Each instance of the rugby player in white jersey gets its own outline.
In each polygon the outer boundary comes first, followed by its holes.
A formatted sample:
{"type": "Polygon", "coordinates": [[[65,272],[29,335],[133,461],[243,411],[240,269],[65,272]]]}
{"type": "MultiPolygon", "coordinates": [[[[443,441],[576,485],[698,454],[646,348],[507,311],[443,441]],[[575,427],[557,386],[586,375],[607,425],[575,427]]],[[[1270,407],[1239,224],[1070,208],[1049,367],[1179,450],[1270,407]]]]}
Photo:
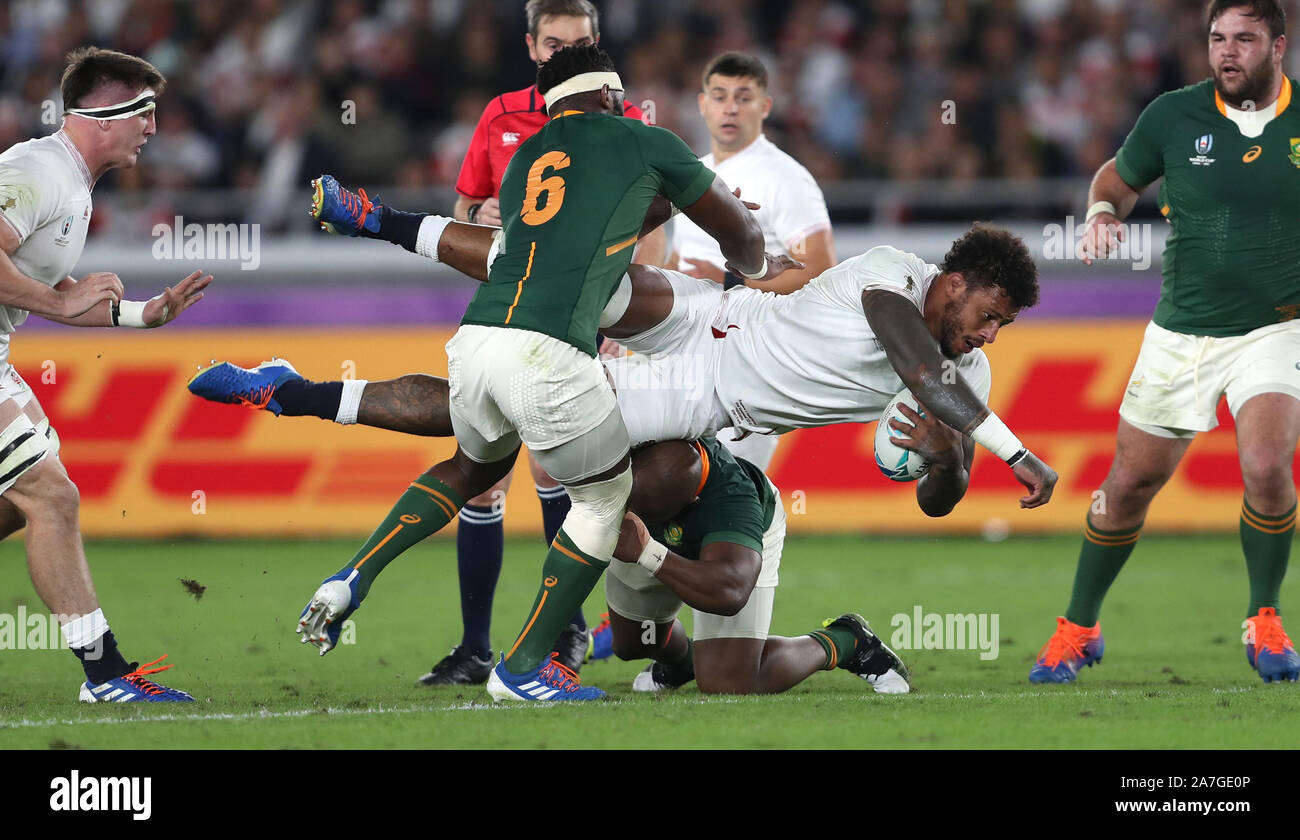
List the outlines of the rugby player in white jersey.
{"type": "MultiPolygon", "coordinates": [[[[750,434],[770,434],[847,422],[873,423],[893,397],[906,386],[925,409],[953,432],[952,450],[960,447],[966,471],[976,442],[1003,459],[1028,491],[1020,506],[1033,509],[1050,501],[1058,475],[1025,447],[986,404],[992,377],[982,348],[1038,298],[1036,267],[1024,243],[1008,231],[978,223],[954,242],[940,266],[885,245],[844,261],[791,295],[777,295],[740,286],[725,291],[717,284],[656,267],[631,265],[603,312],[600,328],[637,354],[607,361],[632,442],[700,438],[731,427],[750,434]]],[[[305,381],[286,361],[276,359],[249,370],[222,361],[191,379],[190,390],[205,399],[242,405],[271,386],[271,398],[253,406],[292,416],[307,415],[419,434],[440,435],[443,380],[417,375],[381,382],[357,382],[354,387],[305,381]],[[292,395],[291,405],[281,398],[285,384],[292,395]]],[[[484,282],[501,233],[493,229],[427,215],[408,249],[484,282]]],[[[769,277],[792,266],[789,257],[770,257],[769,277]]],[[[651,208],[646,225],[662,222],[670,208],[651,208]]],[[[941,516],[952,506],[921,504],[941,516]]],[[[915,442],[898,445],[922,452],[915,442]]]]}
{"type": "MultiPolygon", "coordinates": [[[[1016,441],[984,405],[992,383],[987,358],[981,350],[1021,309],[1037,301],[1036,271],[1024,244],[1005,231],[977,226],[954,243],[941,269],[907,253],[883,246],[842,263],[793,295],[778,296],[739,287],[724,293],[717,284],[637,265],[606,308],[605,328],[642,352],[604,363],[616,381],[618,403],[633,443],[698,438],[731,426],[764,432],[874,419],[905,382],[933,407],[924,417],[907,410],[911,424],[892,421],[901,446],[921,453],[932,465],[915,489],[919,506],[930,516],[944,516],[965,496],[974,446],[952,425],[982,437],[981,443],[1006,458],[1029,491],[1021,506],[1036,507],[1049,501],[1057,475],[1016,441]]],[[[286,361],[275,360],[248,371],[223,362],[199,374],[189,386],[195,394],[216,401],[248,404],[243,394],[274,388],[269,410],[433,436],[450,435],[447,381],[418,374],[367,384],[345,396],[341,384],[304,381],[286,361]]],[[[611,605],[621,616],[655,616],[665,644],[642,652],[628,632],[620,657],[653,656],[659,664],[638,676],[638,691],[672,687],[688,680],[690,647],[680,638],[669,651],[667,631],[680,600],[691,602],[692,582],[658,592],[638,561],[613,564],[606,582],[611,605]]],[[[779,546],[741,594],[727,590],[742,608],[715,640],[731,659],[752,652],[764,657],[779,546]]],[[[480,280],[485,278],[492,231],[453,224],[412,250],[437,258],[480,280]]],[[[641,534],[635,550],[620,559],[672,553],[641,534]]],[[[724,682],[727,691],[778,690],[788,682],[774,679],[772,685],[724,682]]],[[[703,567],[677,564],[712,582],[703,567]]]]}
{"type": "Polygon", "coordinates": [[[67,275],[81,256],[92,211],[91,192],[97,179],[113,167],[134,167],[144,143],[155,133],[154,104],[166,81],[149,62],[121,53],[90,47],[71,52],[61,83],[65,117],[63,127],[51,136],[16,144],[0,156],[0,538],[27,526],[26,551],[32,584],[48,608],[58,616],[66,642],[86,671],[79,698],[88,702],[192,701],[190,694],[159,685],[146,676],[171,667],[128,663],[119,650],[94,591],[79,530],[79,494],[59,458],[59,439],[31,390],[10,364],[9,337],[30,313],[70,326],[127,326],[141,328],[163,326],[200,299],[212,278],[196,271],[147,302],[123,300],[123,284],[115,274],[96,271],[77,281],[67,275]]]}
{"type": "MultiPolygon", "coordinates": [[[[762,124],[772,109],[767,70],[757,57],[731,51],[713,58],[702,73],[702,89],[698,96],[699,109],[710,136],[710,152],[701,160],[730,186],[739,189],[746,200],[760,205],[754,213],[764,236],[767,253],[791,255],[803,263],[805,267],[787,270],[771,281],[748,281],[723,270],[724,260],[716,242],[685,216],[674,219],[672,229],[678,269],[689,276],[715,281],[726,288],[743,284],[765,291],[784,293],[795,291],[836,264],[831,225],[823,193],[808,170],[766,138],[762,124]]],[[[733,452],[766,471],[779,441],[775,436],[750,436],[737,440],[729,432],[718,437],[733,452]]]]}

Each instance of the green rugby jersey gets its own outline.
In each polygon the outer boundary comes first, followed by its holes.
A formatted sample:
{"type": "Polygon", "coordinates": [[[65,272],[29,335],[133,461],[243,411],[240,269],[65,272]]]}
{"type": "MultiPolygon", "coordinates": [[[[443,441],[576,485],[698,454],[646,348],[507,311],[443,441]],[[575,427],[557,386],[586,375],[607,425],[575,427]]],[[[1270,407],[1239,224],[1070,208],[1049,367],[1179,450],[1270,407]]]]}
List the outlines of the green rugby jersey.
{"type": "Polygon", "coordinates": [[[1290,108],[1294,82],[1284,79],[1276,114],[1257,138],[1246,138],[1230,119],[1211,79],[1160,96],[1145,109],[1116,156],[1117,173],[1136,190],[1164,176],[1159,192],[1159,206],[1172,227],[1164,251],[1161,294],[1153,319],[1157,325],[1178,333],[1211,336],[1241,335],[1262,326],[1295,317],[1300,308],[1300,104],[1290,108]]]}
{"type": "Polygon", "coordinates": [[[707,473],[697,500],[662,525],[647,526],[650,536],[686,559],[698,559],[704,546],[714,542],[727,542],[749,547],[761,554],[764,534],[773,521],[777,499],[772,487],[763,472],[754,465],[733,455],[713,437],[698,441],[703,452],[707,473]]]}
{"type": "Polygon", "coordinates": [[[479,287],[460,323],[526,329],[553,336],[595,356],[598,318],[630,262],[647,209],[658,193],[680,208],[691,205],[707,192],[715,176],[676,135],[664,129],[612,115],[567,111],[555,117],[519,147],[506,168],[499,195],[505,236],[486,283],[479,287]]]}

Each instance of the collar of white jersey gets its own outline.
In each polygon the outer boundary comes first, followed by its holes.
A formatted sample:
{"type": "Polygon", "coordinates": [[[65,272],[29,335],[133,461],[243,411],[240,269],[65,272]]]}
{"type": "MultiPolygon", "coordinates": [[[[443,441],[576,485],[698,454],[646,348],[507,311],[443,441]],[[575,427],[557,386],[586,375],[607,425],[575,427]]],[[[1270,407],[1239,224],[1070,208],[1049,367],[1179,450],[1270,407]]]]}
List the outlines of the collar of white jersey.
{"type": "Polygon", "coordinates": [[[749,145],[727,157],[721,164],[716,164],[716,157],[711,151],[709,157],[712,163],[717,165],[713,167],[724,165],[733,160],[747,156],[751,156],[759,154],[766,151],[766,147],[774,147],[761,132],[749,145]]]}
{"type": "Polygon", "coordinates": [[[60,129],[53,136],[59,140],[78,168],[84,179],[88,189],[92,189],[94,184],[94,178],[84,158],[70,137],[64,130],[60,129]]]}

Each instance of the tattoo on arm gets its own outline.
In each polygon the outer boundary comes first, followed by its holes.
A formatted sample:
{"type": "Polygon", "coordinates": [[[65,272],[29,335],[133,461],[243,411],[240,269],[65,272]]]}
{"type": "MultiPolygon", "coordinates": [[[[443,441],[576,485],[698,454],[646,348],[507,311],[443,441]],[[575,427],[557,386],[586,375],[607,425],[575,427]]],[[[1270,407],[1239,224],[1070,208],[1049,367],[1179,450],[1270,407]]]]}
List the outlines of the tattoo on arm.
{"type": "Polygon", "coordinates": [[[864,313],[892,366],[915,397],[927,406],[940,421],[968,436],[991,412],[960,376],[950,383],[944,382],[944,360],[920,313],[909,300],[898,294],[881,290],[865,290],[862,295],[864,313]]]}

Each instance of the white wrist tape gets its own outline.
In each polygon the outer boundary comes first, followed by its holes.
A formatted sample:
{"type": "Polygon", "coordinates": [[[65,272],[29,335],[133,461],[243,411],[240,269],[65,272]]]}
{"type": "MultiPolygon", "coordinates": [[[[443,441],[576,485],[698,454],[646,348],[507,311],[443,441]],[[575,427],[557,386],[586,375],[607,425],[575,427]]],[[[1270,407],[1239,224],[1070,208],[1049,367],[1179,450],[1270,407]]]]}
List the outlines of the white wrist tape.
{"type": "Polygon", "coordinates": [[[111,306],[114,326],[121,326],[145,329],[148,326],[143,319],[144,310],[148,302],[122,300],[111,306]]]}
{"type": "Polygon", "coordinates": [[[1023,455],[1025,448],[1020,441],[997,415],[991,412],[971,433],[971,438],[977,443],[994,453],[997,457],[1014,465],[1023,455]]]}
{"type": "Polygon", "coordinates": [[[668,551],[667,547],[651,538],[635,562],[649,571],[651,575],[655,575],[663,563],[668,551]]]}
{"type": "Polygon", "coordinates": [[[1088,210],[1085,218],[1085,222],[1089,221],[1095,216],[1101,213],[1108,213],[1118,218],[1118,214],[1113,204],[1107,201],[1098,201],[1091,205],[1088,210]]]}
{"type": "Polygon", "coordinates": [[[454,220],[448,217],[436,215],[428,215],[422,221],[417,233],[416,248],[416,253],[434,261],[439,261],[438,252],[438,244],[443,233],[448,225],[454,220]]]}
{"type": "Polygon", "coordinates": [[[755,281],[763,279],[768,273],[769,265],[765,254],[762,265],[759,271],[753,274],[747,274],[736,267],[736,273],[745,279],[755,281]]]}

